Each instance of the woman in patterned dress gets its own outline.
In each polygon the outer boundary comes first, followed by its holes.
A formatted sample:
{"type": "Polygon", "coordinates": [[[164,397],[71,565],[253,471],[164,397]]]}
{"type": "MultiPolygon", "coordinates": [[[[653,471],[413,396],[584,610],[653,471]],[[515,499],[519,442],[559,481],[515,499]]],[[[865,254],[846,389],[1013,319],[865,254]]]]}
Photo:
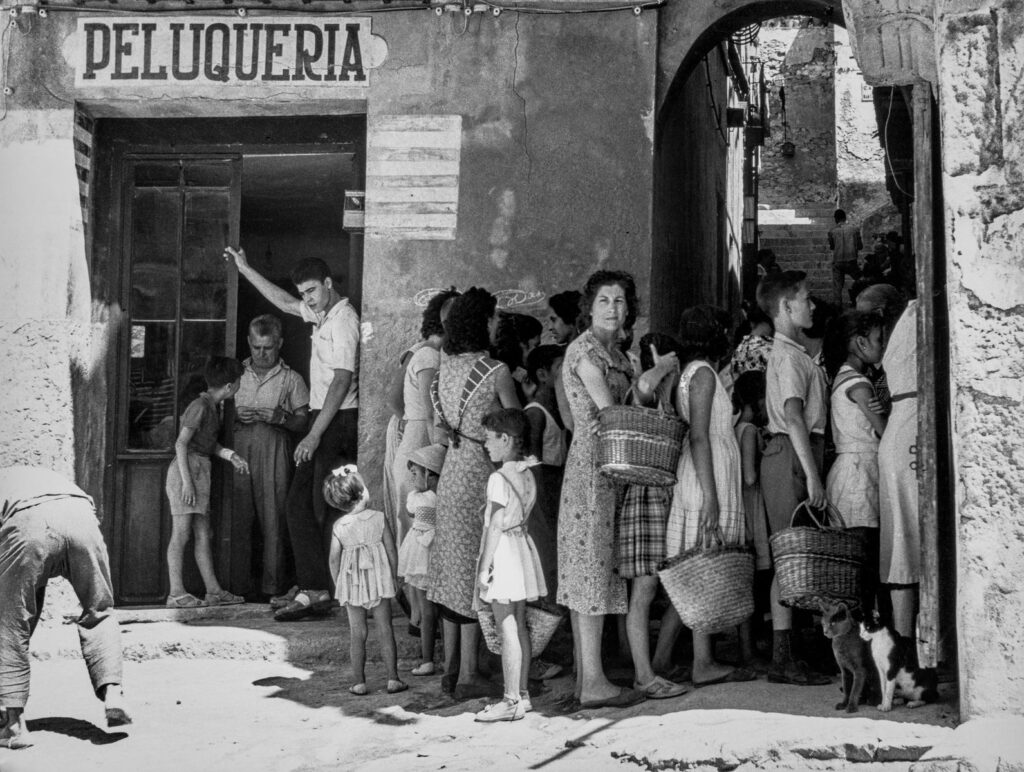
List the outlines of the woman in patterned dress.
{"type": "Polygon", "coordinates": [[[576,697],[584,708],[631,705],[643,699],[641,691],[613,686],[604,673],[601,658],[601,641],[605,614],[624,614],[627,610],[625,581],[615,573],[614,529],[617,488],[600,474],[596,464],[597,416],[599,409],[623,402],[631,382],[632,367],[618,345],[624,331],[632,326],[637,316],[637,296],[632,275],[618,271],[597,271],[587,280],[581,301],[581,315],[585,331],[568,346],[561,372],[576,431],[567,456],[558,523],[558,602],[571,609],[577,670],[576,697]]]}
{"type": "Polygon", "coordinates": [[[489,695],[487,682],[477,672],[477,646],[479,634],[475,608],[476,566],[481,540],[487,483],[493,467],[483,446],[485,435],[481,422],[484,415],[500,407],[520,407],[508,367],[486,355],[496,322],[496,299],[483,288],[472,288],[452,302],[445,324],[447,339],[444,344],[434,392],[436,417],[448,430],[450,443],[438,485],[435,536],[430,557],[428,600],[437,603],[444,623],[446,668],[442,688],[455,693],[457,698],[489,695]],[[453,673],[456,647],[460,648],[458,674],[453,673]]]}

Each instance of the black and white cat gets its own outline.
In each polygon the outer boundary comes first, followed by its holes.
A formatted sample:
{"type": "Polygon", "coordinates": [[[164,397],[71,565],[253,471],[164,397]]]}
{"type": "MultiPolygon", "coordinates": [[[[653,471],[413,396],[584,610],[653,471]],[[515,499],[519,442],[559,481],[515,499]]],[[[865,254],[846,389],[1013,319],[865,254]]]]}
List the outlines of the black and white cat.
{"type": "Polygon", "coordinates": [[[882,624],[876,611],[860,624],[860,638],[870,643],[870,652],[880,679],[882,700],[877,709],[886,713],[892,709],[894,696],[898,693],[906,702],[907,708],[915,708],[938,700],[937,674],[934,668],[919,668],[912,641],[897,635],[891,627],[882,624]]]}
{"type": "Polygon", "coordinates": [[[875,692],[871,687],[873,670],[868,646],[860,635],[860,619],[858,611],[850,608],[843,602],[822,607],[822,624],[824,635],[832,641],[833,653],[841,674],[844,699],[835,706],[836,710],[845,710],[849,713],[857,712],[859,703],[867,702],[867,694],[875,692]]]}

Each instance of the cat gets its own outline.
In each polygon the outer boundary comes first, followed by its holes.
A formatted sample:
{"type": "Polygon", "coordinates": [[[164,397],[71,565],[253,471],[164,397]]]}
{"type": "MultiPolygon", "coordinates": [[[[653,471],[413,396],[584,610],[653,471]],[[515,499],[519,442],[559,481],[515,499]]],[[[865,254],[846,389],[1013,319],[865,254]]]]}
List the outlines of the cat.
{"type": "Polygon", "coordinates": [[[860,636],[859,613],[844,603],[840,603],[823,607],[822,624],[824,635],[832,641],[833,654],[841,672],[844,699],[834,706],[836,710],[845,710],[849,713],[857,712],[859,703],[867,702],[868,685],[871,672],[869,646],[860,636]]]}
{"type": "Polygon", "coordinates": [[[912,640],[897,635],[891,627],[882,624],[877,611],[860,624],[860,637],[870,644],[870,652],[879,676],[882,697],[878,710],[885,712],[891,711],[897,690],[908,708],[915,708],[938,700],[937,675],[935,668],[919,668],[912,640]]]}

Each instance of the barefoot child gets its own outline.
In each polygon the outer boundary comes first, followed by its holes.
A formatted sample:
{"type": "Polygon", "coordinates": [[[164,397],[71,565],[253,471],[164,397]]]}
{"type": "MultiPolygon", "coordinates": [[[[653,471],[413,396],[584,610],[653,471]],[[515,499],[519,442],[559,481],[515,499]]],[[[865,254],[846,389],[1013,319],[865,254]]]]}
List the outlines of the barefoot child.
{"type": "Polygon", "coordinates": [[[428,676],[434,674],[434,652],[436,621],[436,608],[425,596],[429,586],[428,575],[430,549],[435,533],[437,499],[436,489],[446,453],[446,446],[434,443],[410,453],[408,464],[411,489],[407,497],[406,508],[412,520],[411,528],[402,542],[398,555],[398,574],[403,577],[411,596],[413,608],[420,608],[420,626],[421,663],[411,671],[414,676],[428,676]]]}
{"type": "Polygon", "coordinates": [[[350,627],[350,656],[355,683],[349,688],[349,692],[360,697],[369,693],[365,681],[367,626],[366,618],[368,609],[372,611],[387,672],[387,693],[392,694],[404,691],[409,687],[399,679],[397,668],[397,651],[391,620],[391,604],[381,601],[395,597],[397,556],[394,539],[383,512],[367,509],[369,492],[356,466],[349,463],[334,470],[323,482],[323,495],[329,505],[341,511],[342,516],[333,524],[328,566],[336,584],[335,598],[346,608],[350,627]]]}
{"type": "MultiPolygon", "coordinates": [[[[755,596],[759,596],[758,589],[771,566],[771,559],[769,551],[767,518],[759,478],[759,467],[763,449],[761,431],[767,423],[765,408],[765,371],[753,369],[745,371],[736,379],[732,396],[733,406],[739,416],[734,428],[740,451],[743,501],[747,540],[755,554],[755,596]]],[[[755,653],[752,639],[751,622],[740,625],[740,639],[741,657],[746,664],[754,665],[755,653]]],[[[755,608],[760,607],[760,603],[755,602],[755,608]]]]}
{"type": "Polygon", "coordinates": [[[886,418],[871,410],[870,402],[876,398],[875,390],[865,373],[868,367],[881,361],[884,348],[882,342],[883,318],[875,313],[848,311],[833,321],[825,335],[824,354],[826,370],[833,381],[831,401],[832,430],[837,456],[828,474],[826,487],[828,499],[841,513],[848,529],[860,532],[866,539],[867,554],[862,573],[862,610],[867,614],[874,608],[878,582],[879,536],[879,482],[878,451],[880,439],[886,428],[886,418]]]}
{"type": "Polygon", "coordinates": [[[216,578],[213,565],[209,511],[210,489],[210,457],[215,455],[231,463],[237,473],[249,474],[247,461],[230,449],[220,446],[217,440],[220,429],[219,405],[237,392],[244,366],[233,358],[214,356],[209,359],[204,372],[207,389],[189,404],[181,418],[179,435],[175,444],[175,459],[169,467],[166,480],[166,490],[172,516],[172,531],[167,551],[169,594],[165,605],[172,608],[184,608],[212,605],[241,604],[245,599],[223,589],[216,578]],[[195,536],[194,556],[206,589],[205,602],[185,591],[182,576],[183,554],[191,532],[195,536]]]}
{"type": "Polygon", "coordinates": [[[505,687],[503,700],[487,707],[475,716],[479,722],[511,721],[520,719],[532,708],[527,689],[531,647],[525,620],[526,602],[548,594],[537,550],[527,532],[526,523],[536,499],[536,485],[529,468],[539,462],[534,458],[523,459],[523,449],[528,444],[529,424],[523,410],[512,408],[495,411],[483,417],[482,425],[486,432],[485,448],[491,460],[500,467],[488,480],[481,553],[478,569],[478,582],[481,599],[491,606],[502,643],[502,663],[505,687]]]}

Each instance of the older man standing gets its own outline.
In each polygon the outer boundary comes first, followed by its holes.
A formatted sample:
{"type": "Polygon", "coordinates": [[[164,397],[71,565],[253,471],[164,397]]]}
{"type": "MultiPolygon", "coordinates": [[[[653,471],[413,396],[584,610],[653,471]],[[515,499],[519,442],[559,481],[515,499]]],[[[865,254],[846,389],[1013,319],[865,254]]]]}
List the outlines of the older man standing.
{"type": "Polygon", "coordinates": [[[0,469],[0,748],[20,749],[32,745],[23,713],[29,694],[30,671],[29,642],[41,614],[47,581],[60,575],[68,579],[83,609],[77,623],[82,653],[95,694],[104,701],[107,726],[131,724],[122,696],[122,655],[119,625],[114,613],[108,556],[90,496],[55,471],[29,466],[14,466],[0,469]]]}
{"type": "Polygon", "coordinates": [[[248,342],[251,356],[243,362],[244,369],[239,389],[235,396],[236,416],[234,435],[236,451],[249,461],[250,476],[234,476],[236,521],[244,536],[251,534],[254,517],[258,522],[263,536],[262,564],[260,590],[265,595],[274,596],[285,588],[284,522],[288,489],[292,476],[292,432],[304,432],[307,427],[309,393],[304,380],[281,359],[282,325],[277,317],[267,314],[254,318],[249,326],[248,342]]]}
{"type": "Polygon", "coordinates": [[[270,281],[249,265],[244,250],[225,247],[225,257],[234,262],[239,272],[270,302],[282,312],[297,316],[313,326],[310,366],[310,428],[296,446],[293,456],[297,467],[287,496],[287,522],[295,563],[299,591],[289,603],[275,613],[275,620],[289,621],[327,611],[335,604],[331,592],[333,581],[328,568],[327,556],[333,515],[328,510],[321,489],[325,475],[338,464],[356,461],[358,410],[358,362],[361,329],[357,312],[336,290],[328,266],[321,260],[313,258],[300,261],[292,271],[291,279],[301,300],[270,281]]]}

